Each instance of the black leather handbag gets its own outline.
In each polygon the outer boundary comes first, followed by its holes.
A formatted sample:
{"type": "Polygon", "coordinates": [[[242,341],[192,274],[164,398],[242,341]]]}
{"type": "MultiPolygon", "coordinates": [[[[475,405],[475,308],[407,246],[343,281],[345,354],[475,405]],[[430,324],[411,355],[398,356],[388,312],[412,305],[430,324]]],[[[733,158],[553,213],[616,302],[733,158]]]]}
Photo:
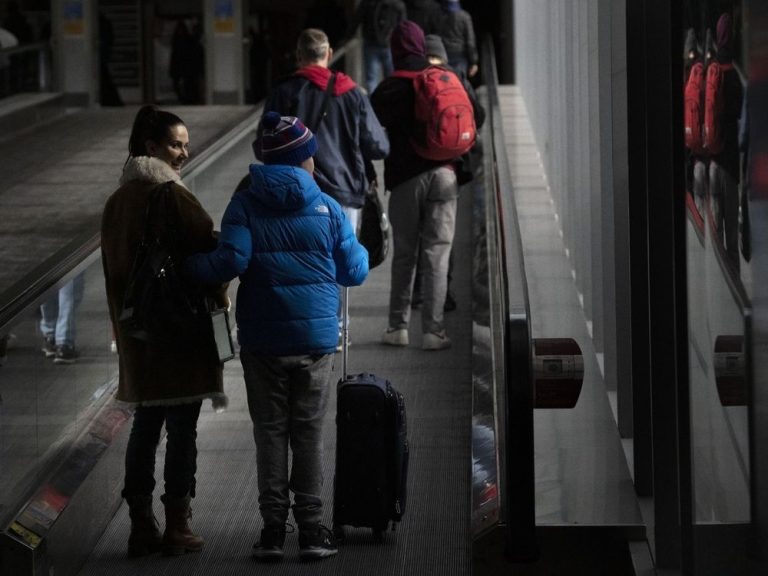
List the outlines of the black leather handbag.
{"type": "Polygon", "coordinates": [[[182,277],[177,246],[178,233],[177,226],[178,212],[171,188],[172,182],[168,182],[157,187],[152,193],[146,210],[143,236],[131,272],[124,299],[124,304],[119,321],[122,331],[130,337],[170,349],[194,349],[216,352],[212,314],[202,287],[182,277]]]}
{"type": "Polygon", "coordinates": [[[365,202],[362,209],[359,238],[360,243],[369,251],[369,269],[373,269],[385,261],[389,250],[389,237],[390,231],[388,218],[378,193],[378,188],[376,180],[372,180],[365,198],[365,202]]]}

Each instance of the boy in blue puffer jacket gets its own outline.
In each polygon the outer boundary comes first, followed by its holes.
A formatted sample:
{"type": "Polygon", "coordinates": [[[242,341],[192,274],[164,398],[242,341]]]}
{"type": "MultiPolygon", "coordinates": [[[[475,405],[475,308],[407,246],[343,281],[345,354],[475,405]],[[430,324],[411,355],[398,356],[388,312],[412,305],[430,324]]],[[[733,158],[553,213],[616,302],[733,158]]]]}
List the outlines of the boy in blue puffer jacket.
{"type": "Polygon", "coordinates": [[[326,557],[338,552],[330,531],[319,523],[322,516],[322,428],[329,394],[332,359],[338,340],[337,309],[340,301],[337,285],[360,286],[368,274],[368,255],[348,223],[339,204],[319,189],[312,177],[317,146],[314,135],[299,119],[268,111],[263,118],[262,155],[265,165],[250,165],[250,187],[235,192],[224,214],[217,250],[188,258],[187,272],[204,283],[224,282],[240,276],[236,313],[241,357],[257,451],[257,468],[260,510],[264,523],[260,541],[253,548],[256,559],[275,560],[282,558],[286,524],[290,506],[289,489],[294,493],[293,516],[299,527],[300,556],[306,560],[326,557]],[[288,445],[294,453],[289,485],[288,445]]]}

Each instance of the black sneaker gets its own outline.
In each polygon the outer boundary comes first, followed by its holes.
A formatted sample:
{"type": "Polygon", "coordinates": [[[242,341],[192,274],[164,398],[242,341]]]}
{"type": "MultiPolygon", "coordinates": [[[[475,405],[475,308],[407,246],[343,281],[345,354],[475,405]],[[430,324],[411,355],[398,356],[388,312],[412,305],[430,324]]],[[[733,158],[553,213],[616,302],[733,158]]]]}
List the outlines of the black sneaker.
{"type": "Polygon", "coordinates": [[[337,554],[338,550],[335,539],[331,531],[323,525],[318,525],[314,528],[301,530],[299,534],[300,558],[304,561],[322,559],[337,554]]]}
{"type": "Polygon", "coordinates": [[[75,363],[79,355],[74,348],[74,347],[66,345],[56,346],[55,354],[53,362],[56,364],[71,364],[75,363]]]}
{"type": "Polygon", "coordinates": [[[56,351],[55,336],[49,336],[44,338],[43,344],[41,350],[45,355],[46,358],[52,358],[56,355],[56,351]]]}
{"type": "Polygon", "coordinates": [[[284,555],[283,547],[285,539],[286,531],[285,526],[280,526],[276,527],[267,527],[261,530],[261,534],[260,541],[253,546],[253,557],[259,560],[266,561],[277,561],[282,559],[284,555]]]}

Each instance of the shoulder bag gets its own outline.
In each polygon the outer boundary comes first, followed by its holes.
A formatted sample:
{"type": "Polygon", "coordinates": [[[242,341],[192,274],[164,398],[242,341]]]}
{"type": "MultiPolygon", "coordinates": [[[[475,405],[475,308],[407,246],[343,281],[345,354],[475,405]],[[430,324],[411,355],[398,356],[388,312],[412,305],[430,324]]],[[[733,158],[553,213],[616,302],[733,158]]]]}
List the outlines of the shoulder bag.
{"type": "Polygon", "coordinates": [[[369,270],[383,263],[387,257],[389,246],[389,221],[378,192],[377,180],[373,178],[370,183],[369,188],[366,194],[360,220],[359,242],[367,249],[369,256],[369,270]]]}
{"type": "Polygon", "coordinates": [[[178,248],[178,210],[172,190],[172,181],[154,188],[146,209],[143,234],[129,278],[119,321],[122,332],[128,336],[168,350],[198,350],[202,353],[214,354],[220,363],[234,357],[226,310],[214,310],[210,307],[202,286],[184,279],[179,269],[180,259],[178,248]]]}

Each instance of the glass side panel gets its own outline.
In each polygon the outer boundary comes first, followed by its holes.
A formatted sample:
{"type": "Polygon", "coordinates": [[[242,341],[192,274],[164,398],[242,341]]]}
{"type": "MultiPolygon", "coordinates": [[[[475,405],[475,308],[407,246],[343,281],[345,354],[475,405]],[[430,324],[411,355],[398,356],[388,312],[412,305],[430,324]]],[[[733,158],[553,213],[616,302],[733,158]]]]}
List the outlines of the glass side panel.
{"type": "MultiPolygon", "coordinates": [[[[502,314],[498,309],[502,297],[499,274],[498,232],[495,225],[498,215],[491,191],[486,190],[486,186],[494,181],[485,172],[490,162],[484,162],[481,174],[476,174],[475,183],[486,182],[474,186],[473,214],[475,249],[473,256],[473,360],[472,475],[472,513],[471,520],[473,537],[477,538],[481,532],[495,525],[501,518],[499,486],[499,445],[497,439],[499,423],[497,409],[498,393],[497,380],[503,380],[503,372],[498,359],[502,358],[503,338],[501,322],[502,314]]],[[[486,142],[490,150],[490,142],[484,132],[486,142]]]]}
{"type": "Polygon", "coordinates": [[[746,536],[750,520],[750,465],[747,350],[750,338],[749,329],[751,278],[748,191],[743,173],[745,142],[740,123],[744,107],[744,94],[748,73],[744,63],[744,45],[748,22],[741,1],[718,2],[701,0],[685,3],[683,38],[679,39],[684,61],[684,126],[686,153],[687,258],[690,386],[690,405],[694,574],[750,574],[746,559],[746,536]]]}
{"type": "Polygon", "coordinates": [[[36,486],[37,475],[61,456],[85,425],[92,409],[99,405],[104,394],[112,390],[117,371],[117,356],[111,347],[112,335],[104,293],[104,283],[101,262],[97,253],[84,268],[51,292],[46,300],[10,329],[4,337],[6,347],[0,371],[0,520],[6,520],[10,505],[26,495],[36,486]],[[51,338],[47,344],[44,334],[51,338]]]}

